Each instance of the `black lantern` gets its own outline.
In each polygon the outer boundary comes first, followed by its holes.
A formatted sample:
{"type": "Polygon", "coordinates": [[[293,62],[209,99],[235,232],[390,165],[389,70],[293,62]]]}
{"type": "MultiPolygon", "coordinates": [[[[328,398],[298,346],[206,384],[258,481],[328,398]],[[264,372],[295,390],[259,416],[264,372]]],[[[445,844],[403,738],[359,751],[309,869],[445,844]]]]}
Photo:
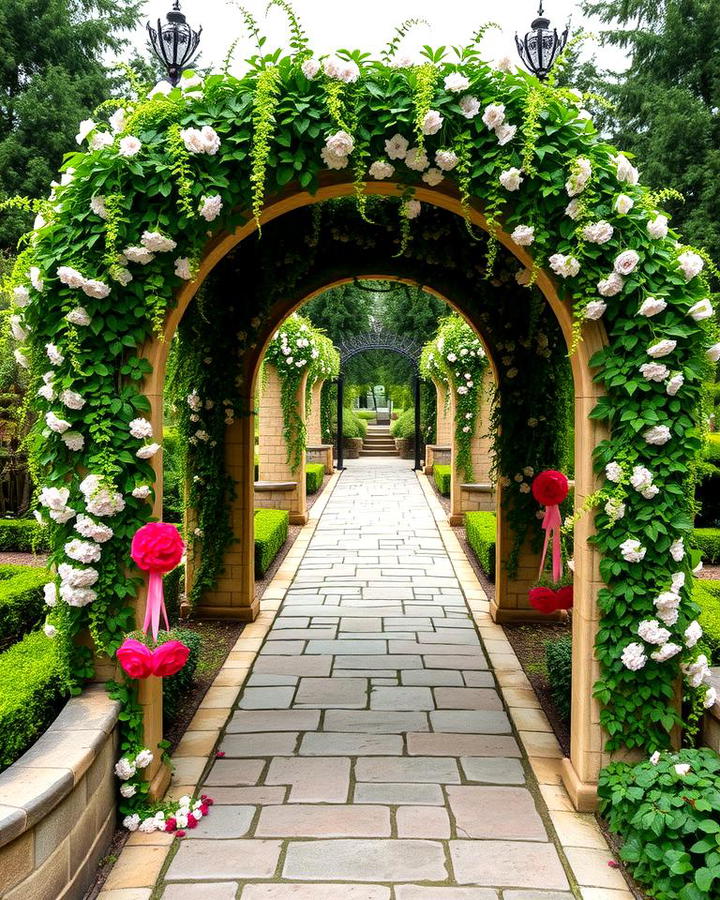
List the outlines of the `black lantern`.
{"type": "Polygon", "coordinates": [[[158,18],[157,28],[153,28],[148,21],[147,26],[153,50],[156,56],[165,67],[168,75],[168,81],[175,87],[178,83],[182,73],[191,63],[195,57],[200,40],[202,26],[197,32],[187,24],[185,15],[180,11],[179,0],[174,0],[173,8],[167,15],[167,21],[164,25],[158,18]]]}
{"type": "Polygon", "coordinates": [[[568,26],[559,37],[556,28],[550,29],[550,21],[544,15],[542,0],[540,0],[538,16],[531,24],[531,29],[522,40],[516,34],[515,38],[518,52],[525,66],[541,80],[545,79],[555,61],[565,46],[568,36],[568,26]]]}

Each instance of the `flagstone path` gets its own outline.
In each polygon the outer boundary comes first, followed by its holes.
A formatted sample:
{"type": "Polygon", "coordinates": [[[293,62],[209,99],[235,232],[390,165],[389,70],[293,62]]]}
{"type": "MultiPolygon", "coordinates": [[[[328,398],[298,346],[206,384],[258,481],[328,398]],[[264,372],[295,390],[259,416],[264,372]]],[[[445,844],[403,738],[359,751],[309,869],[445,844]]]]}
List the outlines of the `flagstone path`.
{"type": "Polygon", "coordinates": [[[216,800],[211,813],[180,844],[154,894],[166,900],[472,900],[564,900],[580,895],[568,884],[568,868],[530,768],[519,747],[456,576],[424,494],[408,463],[398,460],[351,461],[328,502],[295,577],[237,703],[219,748],[226,755],[213,763],[202,788],[216,800]]]}

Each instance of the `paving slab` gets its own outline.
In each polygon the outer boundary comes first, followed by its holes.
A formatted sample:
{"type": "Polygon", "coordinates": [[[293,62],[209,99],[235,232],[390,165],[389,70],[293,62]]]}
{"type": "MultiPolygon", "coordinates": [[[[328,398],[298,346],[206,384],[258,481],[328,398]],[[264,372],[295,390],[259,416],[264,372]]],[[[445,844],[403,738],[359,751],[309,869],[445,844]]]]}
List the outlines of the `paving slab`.
{"type": "Polygon", "coordinates": [[[269,806],[262,809],[255,833],[261,837],[312,837],[316,838],[389,837],[391,833],[390,808],[386,806],[360,805],[314,805],[292,804],[281,806],[269,806]]]}
{"type": "Polygon", "coordinates": [[[391,840],[321,840],[310,842],[294,842],[289,845],[283,870],[284,877],[314,880],[335,881],[349,880],[366,881],[399,881],[420,880],[443,881],[448,877],[443,846],[438,842],[399,839],[391,840]]]}

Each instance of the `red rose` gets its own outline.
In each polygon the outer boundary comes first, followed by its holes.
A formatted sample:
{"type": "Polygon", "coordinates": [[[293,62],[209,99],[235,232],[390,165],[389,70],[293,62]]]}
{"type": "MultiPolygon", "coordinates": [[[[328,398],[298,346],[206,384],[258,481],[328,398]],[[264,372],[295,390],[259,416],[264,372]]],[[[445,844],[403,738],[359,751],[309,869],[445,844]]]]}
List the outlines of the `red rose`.
{"type": "Polygon", "coordinates": [[[153,672],[153,655],[149,648],[136,639],[126,639],[116,652],[116,656],[125,672],[133,679],[143,679],[149,677],[153,672]]]}
{"type": "Polygon", "coordinates": [[[187,817],[187,828],[192,829],[196,827],[199,822],[191,812],[187,817]]]}
{"type": "Polygon", "coordinates": [[[573,608],[573,585],[568,585],[561,588],[556,592],[558,609],[567,610],[573,608]]]}
{"type": "Polygon", "coordinates": [[[208,806],[212,806],[214,803],[214,799],[209,797],[205,797],[207,798],[204,798],[206,803],[208,806]]]}
{"type": "Polygon", "coordinates": [[[159,677],[167,677],[176,674],[186,663],[190,652],[188,647],[181,642],[176,640],[171,640],[157,646],[153,652],[152,667],[153,665],[153,674],[159,677]]]}
{"type": "Polygon", "coordinates": [[[176,526],[160,522],[146,524],[137,530],[132,540],[131,549],[131,557],[141,570],[164,573],[169,572],[179,564],[185,549],[184,543],[176,526]]]}
{"type": "Polygon", "coordinates": [[[179,830],[175,832],[175,836],[179,838],[185,837],[187,831],[183,830],[179,830]]]}
{"type": "Polygon", "coordinates": [[[203,803],[199,808],[201,813],[205,816],[207,815],[209,811],[209,807],[207,804],[203,803]]]}
{"type": "Polygon", "coordinates": [[[171,833],[176,830],[177,824],[176,819],[173,817],[171,817],[166,820],[165,825],[165,831],[171,833]]]}
{"type": "Polygon", "coordinates": [[[552,506],[560,504],[568,495],[569,485],[567,477],[561,472],[554,470],[547,470],[538,474],[534,479],[532,483],[532,491],[533,495],[538,502],[545,506],[552,506]]]}
{"type": "Polygon", "coordinates": [[[531,606],[543,614],[550,614],[558,609],[556,592],[552,589],[547,587],[539,586],[531,589],[528,596],[531,606]]]}

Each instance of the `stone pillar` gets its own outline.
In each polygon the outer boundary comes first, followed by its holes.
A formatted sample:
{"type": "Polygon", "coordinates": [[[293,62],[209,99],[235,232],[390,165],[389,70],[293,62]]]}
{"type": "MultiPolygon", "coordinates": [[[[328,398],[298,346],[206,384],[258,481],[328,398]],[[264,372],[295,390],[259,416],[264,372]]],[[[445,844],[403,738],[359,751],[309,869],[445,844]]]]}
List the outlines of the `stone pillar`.
{"type": "Polygon", "coordinates": [[[452,422],[450,416],[448,388],[442,381],[433,378],[432,382],[436,391],[436,438],[434,444],[426,444],[424,471],[428,474],[432,473],[436,455],[436,448],[451,447],[452,437],[452,422]]]}
{"type": "Polygon", "coordinates": [[[451,435],[452,457],[451,495],[450,500],[451,509],[449,519],[452,524],[462,524],[464,513],[480,509],[491,511],[495,509],[494,489],[490,482],[490,474],[492,466],[492,439],[490,433],[491,403],[493,383],[493,377],[489,365],[485,371],[481,388],[480,411],[475,427],[475,432],[471,444],[471,456],[474,476],[472,489],[463,489],[464,473],[458,472],[455,433],[456,399],[455,392],[450,389],[449,416],[451,435]]]}
{"type": "Polygon", "coordinates": [[[322,389],[326,379],[318,379],[312,385],[309,392],[309,402],[310,408],[308,412],[307,427],[307,437],[308,461],[324,464],[326,474],[330,474],[334,471],[333,458],[333,445],[324,443],[322,433],[321,400],[322,389]]]}
{"type": "MultiPolygon", "coordinates": [[[[257,506],[289,510],[291,524],[305,524],[307,520],[305,469],[306,453],[304,447],[299,465],[294,469],[288,459],[288,449],[283,438],[283,415],[281,401],[282,382],[275,367],[266,362],[259,405],[259,479],[261,490],[256,491],[255,502],[257,506]],[[270,491],[265,489],[274,485],[270,491]]],[[[301,418],[305,422],[305,397],[307,373],[305,373],[298,386],[296,398],[296,407],[301,418]]]]}

